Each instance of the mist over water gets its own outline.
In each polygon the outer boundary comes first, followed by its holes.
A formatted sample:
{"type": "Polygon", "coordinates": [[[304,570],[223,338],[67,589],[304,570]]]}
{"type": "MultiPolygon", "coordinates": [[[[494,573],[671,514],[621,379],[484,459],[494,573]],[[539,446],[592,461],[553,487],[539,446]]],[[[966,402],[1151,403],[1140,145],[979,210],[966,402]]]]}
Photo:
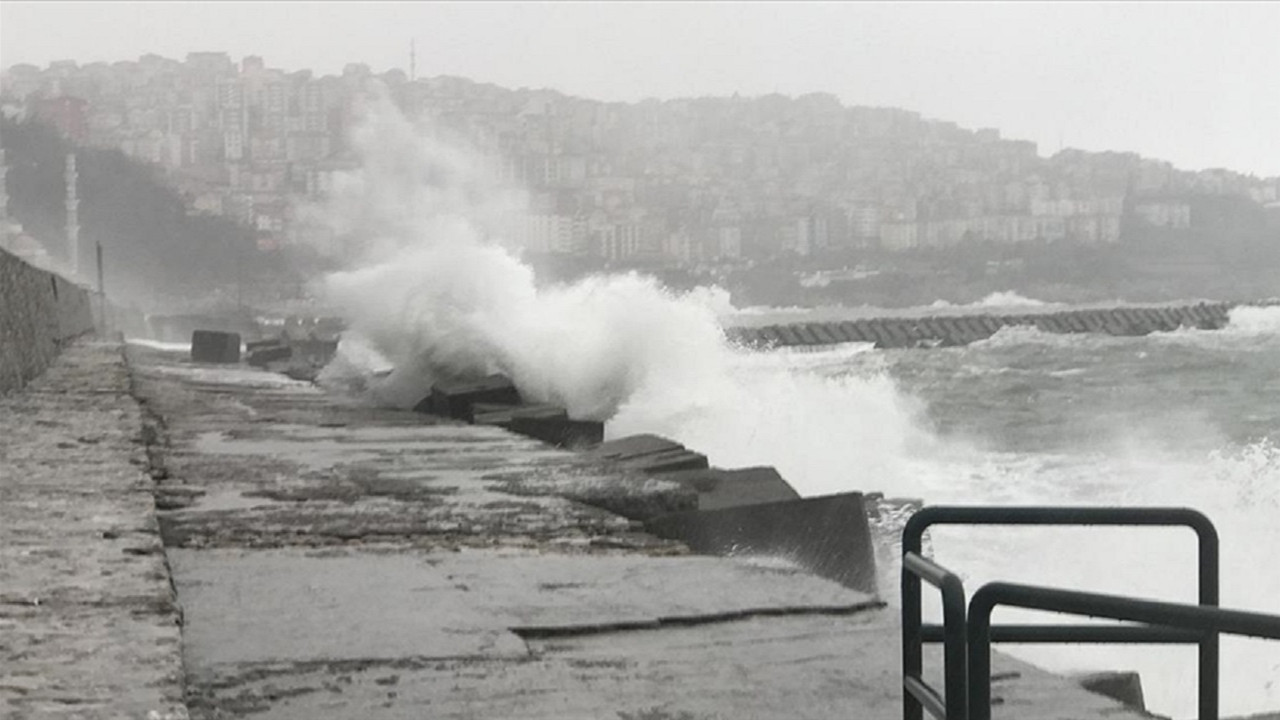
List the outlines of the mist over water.
{"type": "MultiPolygon", "coordinates": [[[[745,350],[726,343],[721,323],[743,317],[720,289],[674,294],[641,274],[600,276],[565,285],[540,285],[503,232],[522,207],[522,193],[491,182],[477,157],[404,120],[385,100],[377,100],[354,137],[365,167],[339,185],[327,213],[352,244],[350,268],[324,279],[326,298],[345,312],[350,326],[321,382],[362,388],[383,403],[412,407],[438,379],[501,372],[513,378],[525,399],[561,404],[576,418],[605,419],[608,437],[651,431],[684,442],[724,468],[772,464],[805,496],[859,489],[944,503],[1186,505],[1204,511],[1222,534],[1222,599],[1226,606],[1278,612],[1280,577],[1269,554],[1280,542],[1275,516],[1280,506],[1280,414],[1268,400],[1280,392],[1280,308],[1241,308],[1223,332],[1178,331],[1141,338],[1054,335],[1013,327],[971,347],[918,351],[874,351],[858,343],[815,349],[745,350]]],[[[938,559],[963,574],[969,589],[996,578],[1192,602],[1195,598],[1194,538],[1189,532],[1150,530],[946,530],[933,535],[938,559]]],[[[1055,670],[1139,669],[1152,710],[1187,718],[1194,714],[1195,650],[1160,647],[1043,647],[1005,648],[1055,670]]],[[[1280,646],[1227,638],[1223,640],[1222,709],[1227,714],[1280,709],[1280,646]]],[[[1036,306],[1035,300],[998,293],[980,307],[1036,306]]],[[[754,308],[744,313],[763,323],[769,311],[754,308]]]]}

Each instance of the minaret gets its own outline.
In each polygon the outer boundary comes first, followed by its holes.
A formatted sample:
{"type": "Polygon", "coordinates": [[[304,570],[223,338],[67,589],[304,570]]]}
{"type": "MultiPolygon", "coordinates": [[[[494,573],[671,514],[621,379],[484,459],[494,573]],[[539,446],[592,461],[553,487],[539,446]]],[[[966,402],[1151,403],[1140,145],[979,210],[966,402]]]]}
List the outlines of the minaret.
{"type": "Polygon", "coordinates": [[[11,229],[8,211],[8,206],[9,198],[7,194],[6,176],[7,174],[7,165],[5,155],[5,151],[2,144],[0,144],[0,247],[7,246],[11,229]]]}
{"type": "Polygon", "coordinates": [[[9,198],[7,194],[6,185],[7,165],[5,159],[5,152],[2,146],[0,146],[0,245],[4,244],[8,239],[8,234],[10,231],[8,212],[8,204],[9,198]]]}
{"type": "Polygon", "coordinates": [[[410,49],[409,77],[410,83],[416,80],[416,41],[411,38],[410,49]]]}
{"type": "Polygon", "coordinates": [[[68,247],[68,265],[69,279],[74,280],[79,276],[79,243],[78,200],[76,189],[78,177],[76,167],[75,153],[68,153],[66,157],[66,232],[68,247]]]}

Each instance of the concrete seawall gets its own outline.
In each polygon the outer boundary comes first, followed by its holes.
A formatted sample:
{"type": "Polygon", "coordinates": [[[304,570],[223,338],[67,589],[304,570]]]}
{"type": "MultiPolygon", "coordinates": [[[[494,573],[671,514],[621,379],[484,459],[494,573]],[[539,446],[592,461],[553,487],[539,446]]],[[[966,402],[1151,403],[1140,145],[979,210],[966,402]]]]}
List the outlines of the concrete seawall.
{"type": "Polygon", "coordinates": [[[1117,336],[1137,336],[1186,328],[1216,330],[1227,326],[1234,303],[1201,303],[1197,305],[1122,307],[1022,314],[981,314],[875,318],[833,322],[773,325],[758,327],[732,327],[726,331],[731,340],[753,347],[826,345],[849,342],[873,343],[877,348],[924,348],[958,346],[989,338],[1004,327],[1025,326],[1053,333],[1096,333],[1117,336]]]}
{"type": "Polygon", "coordinates": [[[94,327],[92,308],[88,290],[52,273],[34,267],[0,249],[0,394],[23,387],[46,369],[64,346],[75,338],[93,331],[94,327]]]}

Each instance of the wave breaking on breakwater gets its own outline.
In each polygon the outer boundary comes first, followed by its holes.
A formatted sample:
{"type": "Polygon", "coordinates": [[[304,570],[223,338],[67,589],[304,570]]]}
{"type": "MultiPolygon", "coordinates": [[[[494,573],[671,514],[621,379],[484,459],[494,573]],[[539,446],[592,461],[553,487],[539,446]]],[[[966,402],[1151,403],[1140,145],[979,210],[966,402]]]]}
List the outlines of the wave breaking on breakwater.
{"type": "Polygon", "coordinates": [[[412,408],[438,380],[500,372],[512,378],[525,400],[563,405],[573,418],[605,420],[608,437],[652,431],[696,448],[721,466],[774,465],[800,493],[811,495],[883,484],[894,477],[909,479],[910,444],[930,441],[918,423],[919,407],[881,370],[832,376],[803,367],[827,362],[823,356],[804,362],[740,349],[727,341],[719,319],[732,309],[726,292],[712,287],[679,294],[664,289],[655,279],[634,273],[592,277],[570,284],[542,286],[503,237],[503,216],[522,211],[519,193],[489,182],[478,159],[406,120],[385,98],[373,98],[352,141],[363,167],[337,184],[326,215],[360,252],[347,270],[329,275],[323,282],[325,300],[341,308],[349,323],[334,359],[319,381],[363,389],[383,403],[412,408]],[[832,467],[858,468],[833,480],[832,467]]]}

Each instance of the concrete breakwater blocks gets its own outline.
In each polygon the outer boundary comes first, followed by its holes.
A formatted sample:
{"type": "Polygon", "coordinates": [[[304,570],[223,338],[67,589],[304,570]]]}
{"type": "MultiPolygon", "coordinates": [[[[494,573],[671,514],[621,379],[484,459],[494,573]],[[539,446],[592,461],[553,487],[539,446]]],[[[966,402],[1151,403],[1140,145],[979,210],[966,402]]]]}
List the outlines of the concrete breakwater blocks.
{"type": "Polygon", "coordinates": [[[225,364],[232,364],[239,363],[241,351],[241,336],[237,333],[207,330],[197,330],[192,333],[191,340],[191,357],[194,362],[225,364]]]}
{"type": "Polygon", "coordinates": [[[1130,709],[1146,711],[1144,695],[1139,673],[1131,671],[1119,671],[1117,672],[1102,672],[1075,676],[1076,682],[1086,690],[1118,701],[1130,709]]]}
{"type": "Polygon", "coordinates": [[[1013,315],[988,314],[947,316],[870,318],[850,321],[726,328],[725,334],[730,341],[751,347],[826,345],[844,342],[868,342],[880,349],[927,348],[960,346],[987,339],[1005,327],[1024,326],[1055,334],[1078,333],[1105,334],[1116,336],[1137,336],[1186,328],[1205,330],[1221,329],[1229,323],[1229,312],[1237,305],[1230,303],[1202,303],[1187,306],[1124,307],[1013,315]]]}
{"type": "Polygon", "coordinates": [[[603,441],[604,424],[598,421],[578,420],[563,418],[515,417],[508,421],[500,424],[501,427],[521,435],[544,442],[558,448],[573,450],[580,450],[594,447],[603,441]]]}
{"type": "Polygon", "coordinates": [[[585,454],[588,459],[602,461],[628,469],[646,473],[662,473],[683,470],[701,470],[709,467],[706,456],[689,450],[679,443],[656,435],[641,434],[603,443],[585,454]]]}
{"type": "Polygon", "coordinates": [[[569,419],[566,409],[547,404],[524,403],[517,389],[509,378],[499,373],[482,378],[438,383],[433,386],[430,394],[413,407],[416,412],[431,414],[480,425],[496,426],[559,448],[576,450],[593,447],[603,441],[604,427],[601,421],[569,419]]]}
{"type": "Polygon", "coordinates": [[[293,348],[279,340],[269,340],[247,343],[246,347],[248,364],[255,367],[267,368],[273,362],[287,361],[293,357],[293,348]]]}
{"type": "Polygon", "coordinates": [[[682,470],[665,473],[663,478],[678,482],[697,493],[697,509],[702,510],[711,510],[723,508],[799,499],[799,495],[782,477],[775,468],[765,466],[734,469],[711,468],[694,470],[682,470]]]}
{"type": "Polygon", "coordinates": [[[493,374],[482,378],[445,381],[437,383],[433,386],[429,395],[421,400],[413,409],[418,412],[427,413],[460,420],[469,420],[471,416],[471,408],[474,403],[483,403],[507,405],[518,405],[522,402],[518,391],[510,379],[504,375],[493,374]]]}
{"type": "Polygon", "coordinates": [[[876,574],[872,542],[862,493],[852,492],[826,496],[671,514],[648,521],[645,529],[658,537],[682,541],[696,552],[717,555],[770,557],[785,560],[816,575],[830,579],[852,589],[875,594],[876,574]]]}

